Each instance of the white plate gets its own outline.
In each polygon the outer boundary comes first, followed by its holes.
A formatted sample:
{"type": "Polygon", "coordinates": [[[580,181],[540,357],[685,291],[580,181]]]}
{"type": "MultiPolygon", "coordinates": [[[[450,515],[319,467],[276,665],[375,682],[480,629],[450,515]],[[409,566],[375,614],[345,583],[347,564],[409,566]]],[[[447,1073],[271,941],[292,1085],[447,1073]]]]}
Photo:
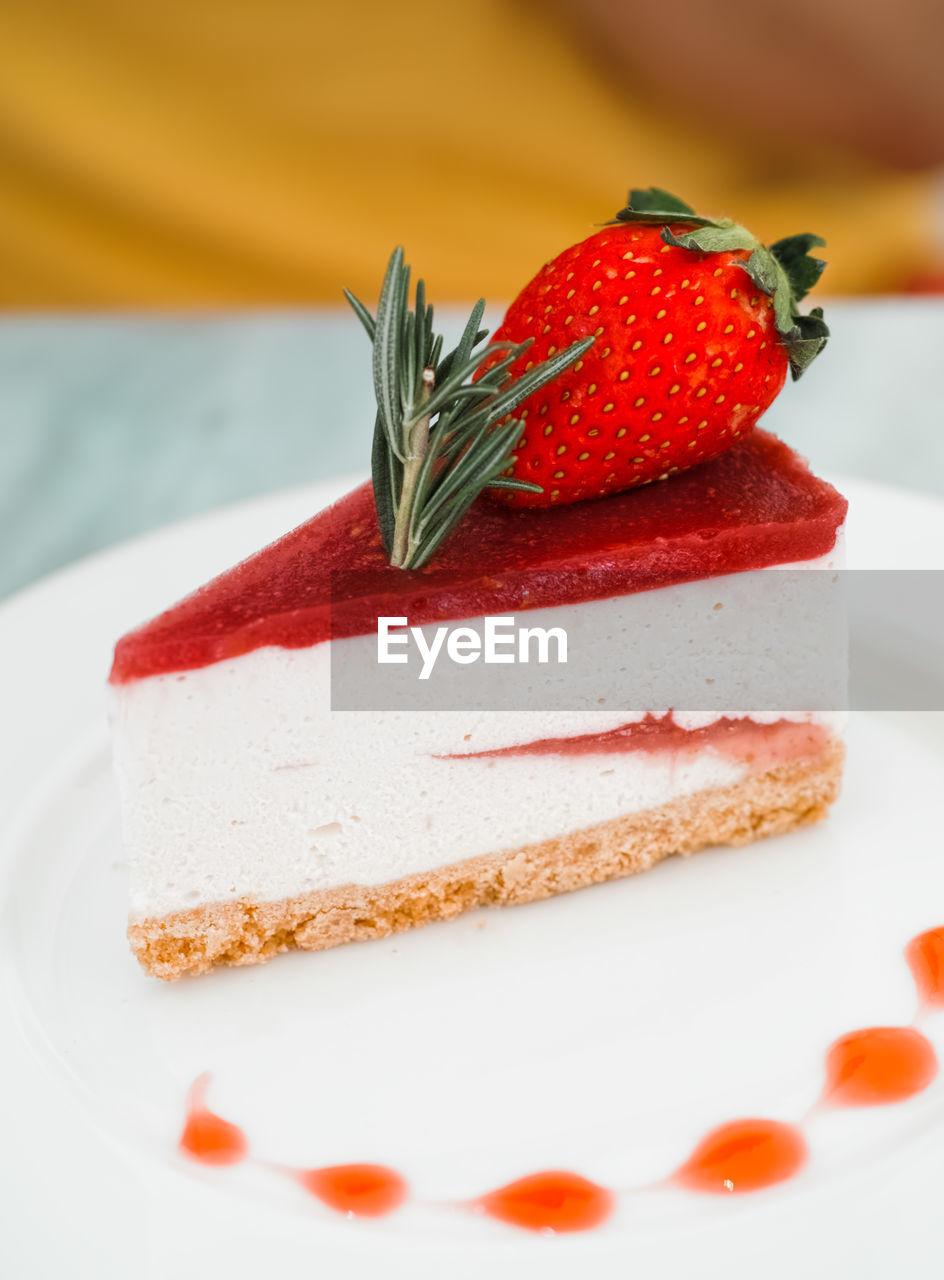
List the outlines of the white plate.
{"type": "MultiPolygon", "coordinates": [[[[101,695],[114,637],[347,488],[342,480],[221,511],[102,554],[27,591],[1,609],[3,735],[0,804],[4,1045],[0,1060],[0,1148],[4,1273],[24,1277],[246,1277],[277,1273],[361,1277],[569,1276],[748,1276],[915,1273],[944,1242],[939,1192],[944,1171],[944,1079],[907,1104],[815,1116],[806,1130],[813,1158],[798,1179],[766,1192],[720,1200],[667,1189],[622,1195],[613,1220],[590,1234],[542,1239],[469,1214],[455,1203],[540,1168],[571,1168],[617,1189],[663,1179],[713,1125],[740,1115],[800,1119],[821,1091],[824,1049],[845,1030],[911,1021],[916,996],[901,950],[912,934],[944,922],[944,861],[940,843],[944,721],[934,715],[853,715],[845,792],[827,824],[750,849],[717,851],[662,866],[648,875],[513,911],[479,913],[400,937],[166,986],[142,975],[124,944],[125,884],[101,695]],[[266,1164],[326,1165],[356,1160],[387,1162],[407,1174],[416,1195],[401,1212],[372,1223],[339,1219],[266,1164]],[[176,1153],[186,1086],[203,1070],[213,1071],[211,1107],[246,1128],[259,1161],[229,1170],[203,1170],[176,1153]]],[[[871,567],[940,567],[944,505],[903,492],[850,481],[850,563],[871,567]]],[[[925,1030],[944,1055],[944,1013],[925,1030]]]]}

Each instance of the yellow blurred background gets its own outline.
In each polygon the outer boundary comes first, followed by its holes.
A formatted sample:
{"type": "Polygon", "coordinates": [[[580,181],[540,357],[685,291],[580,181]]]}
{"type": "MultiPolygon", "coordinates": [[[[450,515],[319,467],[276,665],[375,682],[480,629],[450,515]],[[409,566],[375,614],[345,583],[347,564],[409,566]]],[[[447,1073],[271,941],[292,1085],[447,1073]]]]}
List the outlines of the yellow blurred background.
{"type": "Polygon", "coordinates": [[[372,298],[392,244],[402,242],[436,299],[509,298],[543,262],[617,212],[630,185],[665,186],[709,214],[731,214],[767,240],[807,230],[827,238],[828,292],[883,292],[935,285],[939,280],[938,167],[944,159],[938,67],[943,6],[923,0],[822,0],[782,6],[757,3],[652,5],[633,0],[469,0],[324,3],[320,0],[7,0],[0,12],[0,305],[13,309],[339,302],[343,285],[372,298]]]}

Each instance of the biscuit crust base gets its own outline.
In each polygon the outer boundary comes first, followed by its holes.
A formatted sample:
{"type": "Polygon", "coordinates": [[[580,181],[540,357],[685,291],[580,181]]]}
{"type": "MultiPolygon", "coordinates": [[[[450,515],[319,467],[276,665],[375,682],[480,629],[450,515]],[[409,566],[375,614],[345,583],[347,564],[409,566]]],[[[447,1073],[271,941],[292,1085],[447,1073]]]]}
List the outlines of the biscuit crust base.
{"type": "Polygon", "coordinates": [[[204,973],[218,965],[253,965],[292,948],[322,950],[348,942],[380,938],[394,932],[452,918],[476,907],[521,904],[643,871],[672,855],[687,855],[713,845],[742,845],[821,820],[838,794],[844,753],[841,742],[833,742],[816,758],[785,763],[727,787],[704,790],[662,805],[517,849],[480,856],[378,886],[346,885],[275,901],[240,900],[204,904],[191,909],[131,923],[127,934],[136,957],[147,972],[166,980],[204,973]]]}

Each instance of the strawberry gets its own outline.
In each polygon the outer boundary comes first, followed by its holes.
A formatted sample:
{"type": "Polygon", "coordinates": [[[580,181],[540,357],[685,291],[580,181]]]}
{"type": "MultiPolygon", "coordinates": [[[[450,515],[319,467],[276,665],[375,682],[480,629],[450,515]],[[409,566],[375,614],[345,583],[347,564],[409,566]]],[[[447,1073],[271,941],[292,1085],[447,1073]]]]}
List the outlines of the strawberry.
{"type": "Polygon", "coordinates": [[[797,306],[826,265],[807,252],[824,241],[813,235],[796,236],[767,247],[730,220],[708,220],[663,190],[631,191],[629,205],[609,224],[549,262],[515,299],[493,340],[493,351],[480,373],[497,363],[504,343],[533,342],[509,369],[514,378],[586,335],[595,336],[594,346],[553,382],[532,393],[515,413],[523,429],[507,476],[541,485],[541,491],[493,489],[494,498],[517,507],[540,507],[608,494],[669,476],[728,449],[749,431],[781,390],[789,367],[797,378],[825,344],[828,332],[819,309],[801,316],[797,306]]]}

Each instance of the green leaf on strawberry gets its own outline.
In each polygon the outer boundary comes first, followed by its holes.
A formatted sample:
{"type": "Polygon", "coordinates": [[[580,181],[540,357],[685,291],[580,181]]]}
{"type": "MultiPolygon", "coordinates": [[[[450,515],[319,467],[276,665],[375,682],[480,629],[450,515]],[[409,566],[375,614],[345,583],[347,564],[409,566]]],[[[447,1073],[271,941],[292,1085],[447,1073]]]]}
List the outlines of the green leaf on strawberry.
{"type": "Polygon", "coordinates": [[[659,188],[652,187],[645,189],[632,189],[629,194],[627,205],[616,214],[615,220],[664,224],[670,222],[684,222],[697,225],[708,225],[712,220],[697,215],[691,207],[679,198],[659,188]]]}
{"type": "Polygon", "coordinates": [[[786,272],[796,301],[802,300],[816,283],[826,266],[825,261],[810,256],[809,249],[824,246],[825,242],[821,237],[808,233],[804,233],[775,242],[770,247],[770,251],[786,272]]]}

